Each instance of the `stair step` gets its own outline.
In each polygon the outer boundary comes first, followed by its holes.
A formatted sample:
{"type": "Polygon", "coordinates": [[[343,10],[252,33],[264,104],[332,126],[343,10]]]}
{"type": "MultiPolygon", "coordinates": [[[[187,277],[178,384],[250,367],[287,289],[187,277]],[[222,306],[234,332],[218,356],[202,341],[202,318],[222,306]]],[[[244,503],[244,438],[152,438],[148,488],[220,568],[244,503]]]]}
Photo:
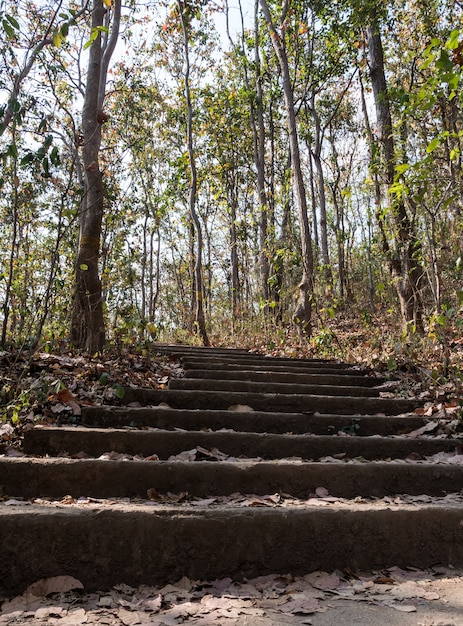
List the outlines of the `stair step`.
{"type": "Polygon", "coordinates": [[[384,378],[361,375],[337,374],[327,374],[307,373],[280,371],[268,371],[257,368],[253,370],[247,369],[225,369],[221,370],[211,369],[185,369],[185,377],[190,378],[228,380],[243,380],[259,382],[284,383],[322,385],[333,385],[338,386],[342,385],[360,387],[376,387],[385,382],[384,378]]]}
{"type": "Polygon", "coordinates": [[[267,393],[270,389],[272,393],[287,394],[300,394],[342,396],[371,397],[379,397],[379,390],[369,387],[361,387],[326,385],[321,385],[280,382],[264,382],[241,380],[227,380],[191,378],[172,378],[169,383],[169,389],[174,390],[180,389],[185,390],[227,391],[253,393],[267,393]]]}
{"type": "Polygon", "coordinates": [[[195,461],[190,462],[51,458],[0,458],[0,495],[12,498],[61,498],[65,496],[103,498],[147,498],[147,490],[154,489],[160,493],[186,493],[198,497],[230,496],[235,493],[264,495],[277,493],[288,494],[293,497],[306,499],[320,487],[326,488],[331,496],[343,498],[395,496],[399,494],[440,496],[460,491],[463,477],[463,466],[456,464],[390,462],[352,463],[314,463],[283,460],[274,462],[256,461],[227,462],[195,461]]]}
{"type": "Polygon", "coordinates": [[[352,396],[340,396],[297,394],[262,393],[254,392],[231,392],[192,390],[158,390],[126,387],[124,391],[124,402],[128,404],[134,402],[149,405],[157,405],[164,403],[173,408],[206,409],[227,409],[231,406],[242,405],[250,406],[255,410],[275,412],[308,412],[354,414],[374,414],[378,413],[389,414],[399,414],[413,411],[420,403],[414,399],[388,398],[363,398],[352,396]]]}
{"type": "Polygon", "coordinates": [[[157,354],[176,355],[190,355],[188,354],[204,356],[207,355],[216,356],[220,355],[224,356],[228,356],[232,359],[241,356],[245,356],[250,354],[248,350],[244,349],[212,347],[181,345],[176,345],[157,343],[152,346],[152,351],[157,354]]]}
{"type": "Polygon", "coordinates": [[[349,458],[379,459],[396,458],[404,458],[415,452],[422,457],[444,452],[453,452],[462,439],[364,437],[307,435],[229,432],[218,431],[213,432],[190,431],[91,429],[76,427],[66,428],[35,428],[26,432],[24,438],[24,449],[27,454],[37,455],[42,454],[56,455],[64,452],[73,455],[83,451],[92,456],[99,456],[106,452],[114,451],[146,457],[155,454],[164,459],[199,446],[207,450],[217,449],[228,456],[237,457],[276,459],[298,457],[305,459],[318,459],[323,457],[344,454],[349,458]]]}
{"type": "Polygon", "coordinates": [[[205,357],[193,356],[195,357],[182,357],[182,364],[185,369],[254,369],[269,371],[298,372],[302,372],[324,374],[335,374],[358,375],[364,372],[348,364],[337,363],[325,361],[312,361],[273,359],[268,358],[262,359],[253,358],[229,360],[221,358],[205,357]]]}
{"type": "Polygon", "coordinates": [[[291,510],[279,508],[200,509],[194,506],[170,508],[148,506],[128,507],[123,505],[78,507],[53,505],[0,506],[0,593],[12,595],[38,579],[68,574],[81,581],[87,592],[108,588],[120,582],[132,586],[162,584],[179,580],[183,575],[193,579],[213,579],[232,575],[236,578],[246,578],[278,572],[290,572],[294,575],[303,575],[315,570],[329,571],[346,568],[356,571],[385,566],[425,568],[442,562],[463,565],[463,535],[461,531],[461,508],[449,506],[403,506],[395,508],[391,505],[310,507],[291,510]],[[24,557],[18,558],[18,536],[24,557]]]}
{"type": "Polygon", "coordinates": [[[59,415],[62,421],[74,419],[79,425],[31,429],[24,434],[24,449],[29,457],[0,456],[0,594],[17,593],[40,577],[71,575],[82,581],[87,592],[116,585],[163,584],[187,576],[193,579],[242,578],[278,573],[301,575],[317,570],[384,568],[390,566],[425,568],[440,563],[463,568],[462,503],[463,466],[452,454],[461,448],[461,438],[403,436],[428,424],[427,418],[410,413],[421,404],[420,400],[377,396],[385,379],[364,368],[333,361],[268,357],[238,350],[160,345],[154,349],[181,362],[187,377],[172,380],[169,390],[126,388],[122,407],[83,406],[81,416],[59,415]],[[96,458],[67,458],[83,452],[96,458]]]}
{"type": "Polygon", "coordinates": [[[168,429],[178,428],[188,430],[199,430],[204,429],[219,430],[224,428],[244,432],[248,432],[334,434],[344,431],[360,436],[403,434],[419,428],[433,420],[416,415],[398,416],[339,415],[335,414],[278,413],[255,411],[200,410],[176,409],[157,407],[124,407],[92,406],[82,408],[82,425],[97,427],[119,427],[123,426],[168,429]]]}

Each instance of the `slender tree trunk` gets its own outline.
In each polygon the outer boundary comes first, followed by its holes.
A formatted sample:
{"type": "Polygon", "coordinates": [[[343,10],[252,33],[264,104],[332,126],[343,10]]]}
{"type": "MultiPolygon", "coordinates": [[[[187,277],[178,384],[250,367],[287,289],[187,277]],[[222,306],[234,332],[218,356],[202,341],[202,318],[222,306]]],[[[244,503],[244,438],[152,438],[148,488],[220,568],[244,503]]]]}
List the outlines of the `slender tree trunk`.
{"type": "MultiPolygon", "coordinates": [[[[2,307],[3,315],[2,329],[0,342],[2,349],[6,347],[8,331],[8,326],[11,308],[11,294],[13,286],[15,267],[15,263],[17,258],[18,246],[18,235],[19,217],[18,213],[19,201],[17,169],[18,165],[16,156],[14,157],[12,172],[13,187],[12,208],[12,226],[11,247],[8,265],[8,276],[5,289],[4,300],[2,307]]],[[[13,122],[12,137],[12,144],[16,145],[16,124],[13,122]]]]}
{"type": "Polygon", "coordinates": [[[310,109],[315,127],[315,142],[312,154],[317,174],[318,197],[319,201],[320,220],[319,224],[321,253],[323,265],[323,273],[326,283],[327,292],[331,290],[332,276],[331,264],[329,252],[328,241],[327,215],[326,204],[325,183],[324,174],[321,157],[322,145],[322,133],[320,119],[315,107],[315,93],[312,91],[310,109]]]}
{"type": "Polygon", "coordinates": [[[236,322],[239,314],[241,294],[239,270],[238,244],[236,226],[238,200],[235,186],[236,181],[234,176],[232,179],[227,181],[227,188],[228,203],[230,214],[230,228],[229,232],[230,242],[230,263],[231,285],[232,320],[233,326],[236,322]]]}
{"type": "Polygon", "coordinates": [[[313,283],[313,253],[308,216],[306,190],[304,184],[296,122],[296,117],[292,86],[287,55],[282,40],[273,23],[268,5],[266,0],[259,0],[264,15],[275,52],[279,61],[283,84],[283,89],[288,128],[290,146],[293,182],[295,187],[298,206],[299,222],[301,234],[302,260],[303,271],[301,281],[299,285],[299,296],[293,318],[301,334],[311,335],[311,322],[313,283]]]}
{"type": "Polygon", "coordinates": [[[149,321],[154,322],[160,290],[160,273],[161,269],[160,265],[161,261],[161,236],[159,224],[156,229],[151,232],[150,245],[150,289],[149,312],[149,321]],[[153,257],[154,251],[154,237],[156,233],[158,237],[156,253],[156,260],[155,263],[153,257]],[[156,277],[154,277],[154,273],[156,270],[156,277]]]}
{"type": "Polygon", "coordinates": [[[310,154],[309,161],[309,173],[311,205],[312,213],[313,234],[315,250],[314,253],[314,261],[318,266],[319,246],[318,222],[317,211],[317,207],[315,195],[315,188],[314,181],[315,179],[313,167],[313,157],[311,148],[309,144],[306,144],[310,154]]]}
{"type": "Polygon", "coordinates": [[[203,297],[203,270],[202,266],[203,238],[200,220],[196,210],[197,180],[197,174],[194,149],[193,144],[193,116],[189,78],[190,74],[189,47],[189,42],[187,18],[185,14],[186,6],[181,0],[178,0],[178,4],[183,33],[185,69],[184,77],[185,85],[185,95],[187,106],[187,137],[190,173],[189,209],[191,217],[196,232],[197,252],[196,250],[195,273],[196,307],[195,318],[195,324],[205,346],[211,345],[207,334],[204,312],[203,297]]]}
{"type": "MultiPolygon", "coordinates": [[[[404,203],[401,199],[393,201],[392,194],[388,194],[390,221],[392,228],[390,241],[387,236],[387,225],[382,211],[377,212],[383,239],[383,247],[396,289],[399,301],[403,323],[407,329],[411,323],[418,332],[423,331],[422,304],[420,292],[420,284],[422,277],[422,270],[417,259],[420,252],[420,243],[416,235],[414,227],[410,220],[404,203]]],[[[369,67],[375,104],[380,146],[382,154],[382,167],[385,185],[389,189],[394,182],[396,162],[392,122],[389,101],[389,97],[385,75],[383,49],[378,23],[374,19],[366,30],[369,54],[369,67]]]]}
{"type": "Polygon", "coordinates": [[[74,344],[91,352],[101,351],[105,343],[105,328],[102,287],[99,272],[100,244],[104,203],[104,194],[102,174],[99,163],[99,155],[101,143],[101,126],[107,119],[102,109],[106,79],[109,62],[117,40],[120,20],[121,0],[115,0],[112,30],[109,40],[103,40],[101,28],[104,24],[107,11],[102,0],[93,0],[92,19],[92,32],[99,31],[90,48],[87,79],[82,118],[82,134],[83,138],[82,155],[84,170],[84,194],[81,206],[80,228],[77,258],[71,336],[71,340],[74,344]]]}
{"type": "Polygon", "coordinates": [[[254,140],[254,148],[257,173],[259,208],[259,242],[262,297],[265,304],[264,311],[268,313],[268,302],[270,298],[269,283],[270,269],[267,246],[268,230],[268,209],[267,196],[265,186],[265,133],[263,99],[261,67],[259,48],[259,29],[258,8],[259,0],[255,0],[254,15],[254,44],[256,75],[256,102],[255,113],[257,120],[257,125],[253,122],[254,140]]]}

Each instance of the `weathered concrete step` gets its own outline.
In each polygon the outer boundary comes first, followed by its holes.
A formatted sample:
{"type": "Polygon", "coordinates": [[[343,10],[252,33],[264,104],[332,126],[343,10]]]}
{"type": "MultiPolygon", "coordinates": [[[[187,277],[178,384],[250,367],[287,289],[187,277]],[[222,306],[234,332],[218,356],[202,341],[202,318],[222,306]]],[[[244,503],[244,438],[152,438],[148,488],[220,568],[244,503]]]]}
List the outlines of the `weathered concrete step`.
{"type": "Polygon", "coordinates": [[[192,378],[226,380],[245,380],[259,382],[303,384],[366,387],[375,387],[379,386],[385,382],[384,378],[361,375],[337,374],[326,374],[291,372],[281,371],[278,367],[278,371],[266,371],[259,368],[252,370],[244,369],[233,370],[229,368],[221,370],[211,369],[185,369],[185,377],[192,378]]]}
{"type": "Polygon", "coordinates": [[[204,429],[219,430],[224,428],[244,432],[335,434],[340,430],[359,436],[403,434],[424,426],[430,420],[421,416],[411,415],[382,417],[378,416],[321,414],[289,413],[278,413],[254,411],[201,410],[173,409],[158,407],[130,407],[90,406],[82,408],[81,423],[86,426],[99,427],[119,427],[128,426],[136,428],[146,427],[168,429],[200,430],[204,429]]]}
{"type": "Polygon", "coordinates": [[[255,368],[267,371],[288,371],[321,373],[352,374],[357,375],[363,372],[349,364],[321,361],[321,362],[290,359],[253,358],[224,360],[220,358],[195,356],[182,358],[182,364],[187,369],[250,369],[255,368]]]}
{"type": "Polygon", "coordinates": [[[153,349],[156,353],[189,358],[193,357],[218,359],[229,359],[235,361],[252,360],[262,362],[267,362],[286,363],[293,362],[311,364],[321,364],[325,363],[329,365],[338,363],[332,359],[310,358],[286,357],[278,357],[265,355],[253,352],[243,349],[195,346],[160,344],[154,344],[153,349]]]}
{"type": "Polygon", "coordinates": [[[198,390],[225,391],[255,393],[264,393],[270,390],[274,393],[287,394],[301,394],[343,396],[368,397],[379,397],[379,392],[376,388],[355,386],[336,386],[331,384],[323,385],[306,384],[279,382],[265,382],[242,380],[227,380],[192,378],[172,378],[169,383],[169,389],[174,390],[180,389],[185,390],[198,390]]]}
{"type": "Polygon", "coordinates": [[[414,399],[386,398],[362,398],[347,396],[341,396],[265,393],[181,390],[158,390],[126,387],[124,391],[124,403],[140,402],[145,405],[158,405],[165,402],[172,408],[207,409],[227,409],[231,406],[246,405],[258,411],[281,412],[308,412],[354,414],[372,414],[381,413],[390,415],[410,412],[419,406],[420,402],[414,399]]]}
{"type": "Polygon", "coordinates": [[[307,500],[320,486],[326,488],[331,496],[342,498],[395,496],[400,494],[438,496],[460,491],[463,478],[463,466],[453,464],[432,464],[373,462],[368,464],[356,463],[306,463],[285,461],[271,462],[244,461],[240,463],[199,461],[187,463],[165,462],[51,458],[38,459],[24,458],[0,458],[0,494],[12,498],[46,498],[59,499],[65,496],[103,498],[148,498],[147,491],[152,488],[162,495],[170,492],[176,494],[184,493],[201,498],[231,495],[235,493],[264,495],[280,493],[307,500]]]}
{"type": "Polygon", "coordinates": [[[423,456],[430,456],[442,451],[454,451],[462,439],[359,437],[342,436],[294,435],[259,433],[226,432],[222,431],[208,432],[197,431],[89,429],[81,427],[45,428],[38,427],[27,431],[24,436],[24,450],[27,454],[38,455],[57,455],[64,452],[73,455],[83,451],[92,456],[99,456],[106,452],[114,451],[147,457],[156,454],[159,458],[164,459],[199,446],[208,450],[217,449],[226,455],[239,458],[251,458],[278,459],[296,457],[315,460],[323,457],[344,454],[349,458],[379,459],[396,458],[404,458],[413,453],[423,456]]]}
{"type": "Polygon", "coordinates": [[[202,356],[207,355],[228,356],[233,359],[238,356],[246,356],[250,354],[248,350],[244,349],[232,348],[194,346],[175,344],[167,344],[157,343],[152,346],[152,351],[160,354],[171,355],[189,355],[189,354],[202,356]]]}
{"type": "Polygon", "coordinates": [[[10,596],[22,592],[26,586],[40,578],[69,574],[80,580],[87,591],[109,588],[115,584],[164,584],[187,576],[193,579],[210,579],[228,576],[239,578],[285,572],[300,576],[315,570],[331,571],[336,569],[367,570],[390,566],[426,568],[439,563],[463,566],[463,534],[461,530],[462,510],[458,507],[417,506],[394,511],[388,506],[365,510],[359,506],[322,508],[310,507],[299,510],[254,508],[202,510],[192,507],[163,510],[159,507],[48,507],[42,506],[6,507],[0,505],[0,593],[10,596]]]}

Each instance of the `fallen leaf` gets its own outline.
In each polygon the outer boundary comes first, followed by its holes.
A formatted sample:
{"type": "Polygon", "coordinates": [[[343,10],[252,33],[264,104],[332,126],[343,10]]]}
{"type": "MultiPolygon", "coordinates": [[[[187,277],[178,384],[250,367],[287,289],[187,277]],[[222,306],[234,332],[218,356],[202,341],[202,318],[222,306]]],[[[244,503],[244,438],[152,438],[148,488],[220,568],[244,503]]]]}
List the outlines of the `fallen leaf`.
{"type": "Polygon", "coordinates": [[[40,598],[26,590],[26,592],[20,596],[17,596],[10,600],[6,600],[1,606],[1,613],[4,614],[21,613],[26,611],[29,612],[34,612],[41,606],[41,602],[40,598]]]}
{"type": "Polygon", "coordinates": [[[418,437],[426,433],[432,432],[436,430],[438,426],[438,422],[436,421],[430,421],[421,427],[412,431],[405,435],[407,437],[411,438],[418,437]]]}
{"type": "Polygon", "coordinates": [[[57,414],[61,413],[68,410],[68,407],[61,403],[57,403],[57,404],[51,406],[51,409],[52,413],[57,414]]]}
{"type": "Polygon", "coordinates": [[[52,593],[57,593],[66,592],[75,589],[84,589],[83,584],[78,580],[70,576],[59,576],[41,579],[29,586],[25,591],[38,597],[42,596],[46,596],[52,593]]]}
{"type": "Polygon", "coordinates": [[[61,617],[66,610],[64,607],[56,606],[48,606],[39,608],[35,611],[34,618],[38,620],[43,620],[49,617],[61,617]]]}
{"type": "Polygon", "coordinates": [[[395,609],[402,612],[408,612],[406,613],[416,612],[417,610],[415,606],[413,605],[406,605],[391,603],[387,603],[387,606],[395,609]]]}
{"type": "Polygon", "coordinates": [[[144,608],[145,610],[150,611],[157,613],[161,609],[162,603],[162,595],[158,594],[156,597],[143,600],[140,604],[140,608],[144,608]]]}
{"type": "Polygon", "coordinates": [[[229,411],[242,412],[253,412],[254,410],[253,408],[247,405],[236,404],[238,405],[233,405],[229,406],[227,410],[229,411]]]}
{"type": "Polygon", "coordinates": [[[59,401],[65,404],[74,399],[74,397],[72,393],[67,388],[63,388],[57,395],[57,397],[59,401]]]}
{"type": "Polygon", "coordinates": [[[279,610],[286,613],[299,614],[309,614],[323,610],[322,609],[317,599],[308,597],[304,594],[291,594],[289,597],[289,601],[279,607],[279,610]]]}
{"type": "Polygon", "coordinates": [[[67,402],[68,406],[72,408],[73,412],[73,415],[78,416],[79,416],[82,414],[82,410],[80,405],[75,401],[72,400],[67,402]]]}
{"type": "Polygon", "coordinates": [[[80,608],[70,611],[69,611],[67,615],[59,620],[59,626],[77,626],[81,624],[87,623],[88,617],[86,612],[84,608],[80,608]]]}
{"type": "Polygon", "coordinates": [[[24,457],[25,455],[24,453],[17,449],[13,447],[7,447],[5,451],[5,455],[8,457],[24,457]]]}
{"type": "Polygon", "coordinates": [[[330,574],[325,572],[317,571],[304,576],[304,580],[308,582],[317,589],[324,590],[332,590],[337,588],[340,584],[340,580],[339,576],[335,573],[330,574]]]}
{"type": "Polygon", "coordinates": [[[217,498],[204,498],[206,499],[201,499],[192,501],[191,504],[194,506],[207,506],[216,502],[217,502],[217,498]]]}
{"type": "Polygon", "coordinates": [[[126,626],[134,626],[138,624],[141,624],[144,617],[142,614],[136,611],[135,612],[129,611],[121,607],[118,611],[118,616],[122,623],[126,626]]]}

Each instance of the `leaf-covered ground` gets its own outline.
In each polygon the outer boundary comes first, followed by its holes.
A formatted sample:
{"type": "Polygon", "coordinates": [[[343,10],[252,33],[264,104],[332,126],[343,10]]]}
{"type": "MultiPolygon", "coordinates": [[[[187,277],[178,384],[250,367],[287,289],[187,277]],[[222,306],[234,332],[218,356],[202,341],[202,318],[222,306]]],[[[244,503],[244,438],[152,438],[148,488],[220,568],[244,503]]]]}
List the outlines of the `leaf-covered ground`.
{"type": "Polygon", "coordinates": [[[39,424],[47,425],[56,423],[77,421],[81,413],[81,407],[86,405],[119,404],[123,399],[124,387],[129,386],[152,388],[165,388],[170,377],[181,375],[181,366],[178,360],[157,355],[156,359],[130,354],[90,358],[84,355],[77,355],[71,352],[59,354],[37,353],[31,355],[2,352],[0,356],[0,453],[12,446],[19,448],[23,430],[39,424]]]}
{"type": "Polygon", "coordinates": [[[394,567],[387,570],[365,573],[348,571],[327,573],[318,571],[299,578],[281,575],[271,575],[236,583],[229,578],[211,581],[194,581],[185,577],[175,583],[159,587],[141,586],[135,589],[123,583],[101,593],[86,593],[80,581],[66,575],[38,581],[27,588],[22,595],[2,602],[0,616],[0,624],[51,624],[55,626],[100,625],[139,625],[176,626],[180,624],[235,626],[251,625],[274,626],[278,624],[300,625],[335,624],[373,626],[386,623],[392,626],[401,624],[458,626],[462,624],[463,598],[459,573],[449,568],[435,568],[429,571],[409,571],[394,567]]]}

